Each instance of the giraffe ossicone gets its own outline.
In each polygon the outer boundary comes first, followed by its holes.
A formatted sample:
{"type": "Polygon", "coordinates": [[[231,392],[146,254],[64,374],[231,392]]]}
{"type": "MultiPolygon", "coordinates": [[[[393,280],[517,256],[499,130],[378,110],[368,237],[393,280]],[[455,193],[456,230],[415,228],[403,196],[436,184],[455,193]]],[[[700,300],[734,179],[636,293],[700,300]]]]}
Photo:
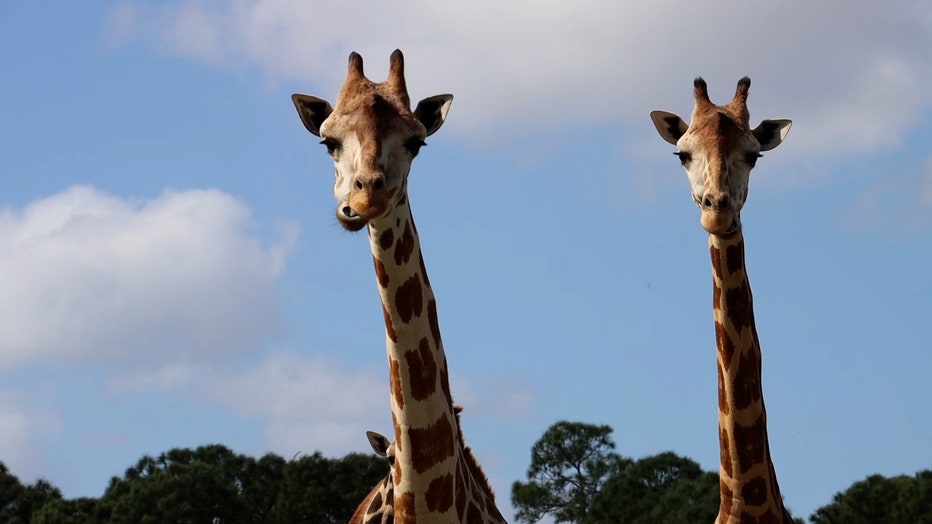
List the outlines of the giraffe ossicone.
{"type": "Polygon", "coordinates": [[[784,506],[770,452],[761,378],[761,352],[754,317],[752,296],[745,265],[743,230],[739,216],[747,197],[749,175],[762,151],[773,149],[783,141],[791,125],[791,120],[764,120],[757,128],[750,129],[747,101],[750,79],[746,77],[739,80],[734,99],[722,107],[710,102],[705,81],[698,77],[694,82],[695,104],[689,125],[672,112],[651,111],[651,118],[660,136],[677,147],[676,153],[687,172],[694,200],[701,209],[701,224],[708,231],[713,273],[713,314],[717,348],[720,466],[720,507],[715,524],[792,524],[792,518],[784,506]]]}
{"type": "Polygon", "coordinates": [[[343,227],[354,232],[367,227],[385,325],[389,378],[389,395],[394,429],[392,474],[392,498],[380,497],[382,506],[372,508],[374,497],[363,502],[357,514],[386,518],[382,507],[391,504],[395,522],[404,523],[505,523],[494,501],[494,494],[470,449],[464,443],[457,410],[452,403],[447,364],[440,333],[436,301],[430,285],[407,194],[408,175],[415,156],[425,144],[424,140],[443,125],[453,97],[447,93],[422,99],[412,112],[404,74],[404,57],[398,49],[391,54],[388,78],[378,84],[365,77],[361,55],[350,53],[347,76],[334,106],[319,97],[297,94],[291,97],[306,130],[321,138],[333,160],[335,173],[334,193],[337,203],[336,217],[343,227]]]}

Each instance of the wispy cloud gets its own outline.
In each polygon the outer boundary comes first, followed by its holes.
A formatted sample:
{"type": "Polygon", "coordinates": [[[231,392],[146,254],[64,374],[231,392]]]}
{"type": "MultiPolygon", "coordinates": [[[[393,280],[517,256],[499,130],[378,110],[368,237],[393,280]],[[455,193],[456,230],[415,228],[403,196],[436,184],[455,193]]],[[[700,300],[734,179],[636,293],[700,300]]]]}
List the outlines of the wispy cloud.
{"type": "Polygon", "coordinates": [[[347,52],[357,50],[366,57],[367,70],[376,80],[386,73],[388,53],[397,47],[407,51],[409,85],[417,98],[447,91],[456,94],[454,128],[476,140],[502,139],[512,133],[535,133],[548,128],[599,124],[648,126],[647,111],[658,107],[686,114],[690,108],[691,79],[698,74],[708,78],[715,99],[728,100],[739,77],[749,74],[755,81],[751,99],[752,118],[794,117],[796,153],[835,155],[853,151],[870,151],[894,144],[932,103],[924,94],[932,79],[932,60],[924,50],[932,47],[931,6],[918,0],[882,5],[866,0],[845,3],[792,1],[766,4],[717,0],[696,5],[666,0],[638,5],[605,1],[514,3],[482,0],[466,3],[392,3],[361,1],[350,3],[284,2],[277,0],[240,0],[221,4],[199,0],[180,0],[171,2],[119,3],[105,31],[115,43],[141,38],[170,55],[188,57],[233,70],[258,69],[273,83],[300,81],[316,95],[333,97],[342,79],[347,52]]]}
{"type": "MultiPolygon", "coordinates": [[[[180,363],[159,370],[141,371],[112,380],[111,390],[115,392],[159,391],[165,394],[178,394],[213,403],[242,418],[259,421],[265,428],[265,442],[270,449],[287,456],[317,451],[334,456],[365,448],[364,432],[371,429],[388,435],[392,433],[387,372],[376,367],[348,368],[333,359],[318,355],[277,351],[250,365],[229,365],[215,364],[208,366],[180,363]]],[[[466,406],[470,420],[520,417],[527,414],[536,400],[529,390],[511,381],[455,376],[453,387],[457,402],[466,406]]]]}

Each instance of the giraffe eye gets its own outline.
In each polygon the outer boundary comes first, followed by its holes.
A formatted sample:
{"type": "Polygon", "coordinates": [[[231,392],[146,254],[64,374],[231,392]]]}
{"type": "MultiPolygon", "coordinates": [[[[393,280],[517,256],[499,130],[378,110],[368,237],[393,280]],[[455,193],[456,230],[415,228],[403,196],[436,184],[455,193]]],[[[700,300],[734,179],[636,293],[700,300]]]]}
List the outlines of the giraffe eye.
{"type": "Polygon", "coordinates": [[[336,140],[328,138],[325,138],[319,143],[326,146],[328,154],[332,156],[341,148],[341,143],[336,140]]]}
{"type": "Polygon", "coordinates": [[[405,147],[414,157],[419,153],[420,148],[427,145],[422,138],[412,138],[405,142],[405,147]]]}
{"type": "Polygon", "coordinates": [[[756,164],[758,158],[762,157],[763,155],[759,153],[752,153],[747,155],[745,160],[748,165],[753,168],[756,164]]]}
{"type": "Polygon", "coordinates": [[[672,154],[677,155],[680,160],[681,164],[684,166],[691,161],[692,158],[690,153],[682,151],[677,151],[672,154]]]}

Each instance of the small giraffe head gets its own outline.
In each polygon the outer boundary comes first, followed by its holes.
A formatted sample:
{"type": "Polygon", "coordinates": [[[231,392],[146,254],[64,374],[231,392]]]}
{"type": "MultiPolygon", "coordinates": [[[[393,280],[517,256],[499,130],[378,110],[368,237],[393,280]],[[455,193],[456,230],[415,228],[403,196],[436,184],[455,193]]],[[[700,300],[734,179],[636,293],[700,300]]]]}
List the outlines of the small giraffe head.
{"type": "Polygon", "coordinates": [[[738,83],[734,99],[722,107],[710,102],[706,83],[701,77],[694,80],[695,105],[688,126],[678,115],[663,111],[651,111],[651,118],[661,137],[678,148],[676,153],[688,175],[693,199],[701,210],[701,224],[711,234],[726,235],[736,232],[740,227],[740,212],[747,198],[749,176],[761,152],[775,148],[783,141],[791,125],[791,120],[765,120],[753,130],[749,128],[749,114],[746,102],[751,79],[744,77],[738,83]]]}
{"type": "Polygon", "coordinates": [[[388,80],[376,84],[364,76],[362,56],[354,52],[349,55],[348,73],[334,108],[325,100],[310,95],[294,94],[292,98],[301,119],[308,131],[321,138],[334,162],[335,170],[334,194],[338,203],[336,215],[342,227],[352,231],[360,230],[371,220],[386,216],[401,199],[406,190],[407,177],[413,160],[428,137],[440,128],[445,119],[453,97],[446,93],[421,100],[412,113],[404,76],[404,60],[400,49],[391,54],[388,80]]]}

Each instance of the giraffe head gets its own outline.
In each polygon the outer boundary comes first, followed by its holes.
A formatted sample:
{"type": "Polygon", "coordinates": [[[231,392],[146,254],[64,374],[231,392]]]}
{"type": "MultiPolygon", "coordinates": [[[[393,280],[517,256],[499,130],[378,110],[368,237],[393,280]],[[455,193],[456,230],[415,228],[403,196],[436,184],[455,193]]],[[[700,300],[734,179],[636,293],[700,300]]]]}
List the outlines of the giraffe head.
{"type": "Polygon", "coordinates": [[[354,52],[349,55],[348,73],[334,108],[325,100],[310,95],[294,94],[292,98],[301,119],[308,131],[321,138],[334,162],[335,170],[334,194],[338,203],[336,213],[339,223],[348,230],[357,231],[374,219],[386,216],[402,198],[406,190],[407,177],[414,158],[425,144],[424,139],[441,128],[453,98],[449,93],[422,99],[412,113],[404,76],[404,60],[400,49],[391,54],[389,75],[386,81],[379,83],[372,82],[364,76],[362,56],[354,52]]]}
{"type": "Polygon", "coordinates": [[[690,124],[686,124],[678,115],[663,111],[651,111],[651,119],[662,138],[678,147],[676,153],[688,175],[693,199],[701,209],[701,224],[710,234],[727,235],[736,232],[740,227],[740,212],[747,198],[749,176],[762,152],[775,148],[783,141],[791,125],[791,120],[764,120],[754,129],[750,129],[747,102],[750,79],[745,77],[738,81],[735,97],[726,105],[718,106],[710,101],[706,83],[701,77],[694,80],[695,103],[690,124]]]}

